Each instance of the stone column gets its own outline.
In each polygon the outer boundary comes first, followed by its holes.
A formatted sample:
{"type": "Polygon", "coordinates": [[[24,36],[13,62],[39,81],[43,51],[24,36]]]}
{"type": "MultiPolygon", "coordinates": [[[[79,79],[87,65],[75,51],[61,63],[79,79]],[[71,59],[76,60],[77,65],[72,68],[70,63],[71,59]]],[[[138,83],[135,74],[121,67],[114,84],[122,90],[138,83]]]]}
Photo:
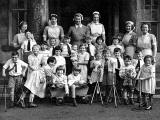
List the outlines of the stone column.
{"type": "Polygon", "coordinates": [[[36,43],[40,43],[42,40],[42,38],[43,30],[48,20],[48,0],[29,0],[28,3],[28,27],[30,31],[34,34],[35,40],[38,42],[36,43]]]}

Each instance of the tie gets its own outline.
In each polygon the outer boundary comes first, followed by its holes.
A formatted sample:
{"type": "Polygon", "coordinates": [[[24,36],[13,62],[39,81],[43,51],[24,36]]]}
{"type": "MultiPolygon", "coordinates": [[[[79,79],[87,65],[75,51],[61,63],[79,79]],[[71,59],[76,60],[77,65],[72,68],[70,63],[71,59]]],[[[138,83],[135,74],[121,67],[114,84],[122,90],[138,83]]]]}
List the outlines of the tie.
{"type": "Polygon", "coordinates": [[[87,52],[91,55],[90,48],[90,44],[88,44],[87,52]]]}
{"type": "Polygon", "coordinates": [[[140,60],[138,60],[138,62],[136,66],[136,69],[140,69],[140,60]]]}
{"type": "Polygon", "coordinates": [[[119,59],[117,57],[117,64],[118,66],[116,67],[120,68],[121,67],[119,59]]]}
{"type": "Polygon", "coordinates": [[[15,71],[16,73],[17,71],[17,63],[14,63],[15,71]]]}
{"type": "Polygon", "coordinates": [[[55,49],[53,45],[52,50],[52,57],[55,53],[55,49]]]}
{"type": "Polygon", "coordinates": [[[30,40],[28,40],[27,49],[27,51],[30,51],[30,40]]]}
{"type": "Polygon", "coordinates": [[[67,44],[68,54],[71,55],[71,50],[69,46],[69,44],[67,44]]]}
{"type": "Polygon", "coordinates": [[[109,71],[108,70],[108,59],[105,59],[105,70],[109,71]]]}

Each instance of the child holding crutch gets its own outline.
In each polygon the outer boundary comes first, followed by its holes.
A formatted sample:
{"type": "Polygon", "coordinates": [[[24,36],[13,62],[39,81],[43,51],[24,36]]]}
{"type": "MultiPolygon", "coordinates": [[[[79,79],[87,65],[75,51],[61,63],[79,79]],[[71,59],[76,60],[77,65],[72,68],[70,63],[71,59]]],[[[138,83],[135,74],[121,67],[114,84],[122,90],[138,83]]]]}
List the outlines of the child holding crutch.
{"type": "MultiPolygon", "coordinates": [[[[16,51],[17,52],[12,52],[12,58],[7,61],[3,67],[2,74],[3,77],[6,77],[6,69],[8,69],[9,73],[9,81],[8,86],[10,89],[10,107],[14,107],[16,101],[15,100],[15,95],[16,97],[18,92],[20,89],[22,93],[23,88],[22,90],[23,84],[22,77],[25,76],[25,73],[27,69],[28,65],[29,64],[27,64],[18,58],[19,57],[19,53],[16,51]]],[[[19,99],[18,97],[17,99],[19,99]]]]}

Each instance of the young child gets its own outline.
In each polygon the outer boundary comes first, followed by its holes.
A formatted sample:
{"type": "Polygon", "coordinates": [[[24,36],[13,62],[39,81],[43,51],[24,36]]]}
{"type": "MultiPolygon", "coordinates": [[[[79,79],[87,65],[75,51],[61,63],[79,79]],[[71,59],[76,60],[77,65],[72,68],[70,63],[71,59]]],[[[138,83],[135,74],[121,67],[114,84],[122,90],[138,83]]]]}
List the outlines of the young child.
{"type": "Polygon", "coordinates": [[[96,53],[95,58],[95,60],[92,60],[90,64],[91,70],[92,68],[91,79],[89,81],[89,85],[90,83],[88,94],[93,94],[94,89],[97,81],[100,83],[102,83],[103,73],[103,67],[104,65],[102,61],[102,54],[100,53],[96,53]]]}
{"type": "Polygon", "coordinates": [[[102,54],[104,49],[107,47],[102,36],[98,36],[96,39],[95,48],[96,46],[96,52],[100,52],[102,54]]]}
{"type": "Polygon", "coordinates": [[[55,55],[52,57],[55,57],[57,62],[56,63],[55,68],[57,68],[59,66],[63,66],[66,74],[66,61],[64,57],[62,56],[61,55],[62,50],[60,46],[56,46],[55,49],[55,55]]]}
{"type": "Polygon", "coordinates": [[[39,53],[40,54],[44,55],[43,56],[42,65],[43,66],[47,65],[47,59],[48,59],[50,55],[50,51],[48,49],[48,44],[45,40],[41,45],[41,49],[39,53]]]}
{"type": "Polygon", "coordinates": [[[73,44],[72,46],[72,50],[78,53],[78,45],[77,44],[73,44]]]}
{"type": "MultiPolygon", "coordinates": [[[[30,91],[29,102],[29,107],[37,107],[37,105],[33,103],[35,95],[41,98],[44,98],[45,96],[46,81],[44,72],[41,67],[42,61],[42,57],[44,57],[40,54],[39,53],[40,47],[39,45],[35,45],[32,47],[33,53],[34,54],[29,55],[28,59],[29,65],[28,73],[26,82],[25,82],[24,86],[30,91]]],[[[24,91],[21,96],[19,101],[22,105],[22,107],[25,107],[24,101],[25,95],[26,97],[26,92],[24,91]]]]}
{"type": "Polygon", "coordinates": [[[121,68],[119,73],[120,77],[124,80],[123,85],[123,92],[124,104],[128,105],[127,104],[129,103],[128,100],[128,95],[129,95],[130,104],[132,104],[133,106],[134,102],[133,98],[135,83],[136,71],[134,66],[132,64],[132,58],[128,55],[127,54],[124,58],[125,66],[121,68]]]}
{"type": "Polygon", "coordinates": [[[121,52],[122,55],[124,52],[124,47],[123,46],[119,44],[119,38],[114,36],[113,39],[112,45],[108,46],[109,50],[110,48],[111,54],[113,57],[114,55],[114,49],[116,48],[120,48],[121,52]]]}
{"type": "Polygon", "coordinates": [[[63,103],[63,98],[65,93],[68,97],[69,93],[69,90],[67,81],[67,77],[65,74],[64,76],[65,70],[63,66],[58,66],[56,70],[56,73],[54,77],[53,77],[51,89],[50,90],[51,94],[51,98],[56,97],[57,101],[56,99],[56,104],[58,105],[63,103]],[[65,88],[65,92],[64,94],[64,90],[65,88]]]}
{"type": "Polygon", "coordinates": [[[6,77],[6,71],[8,68],[9,75],[9,79],[8,86],[10,90],[10,107],[14,107],[14,103],[17,102],[15,99],[19,99],[19,98],[15,98],[16,95],[18,97],[18,92],[20,92],[19,94],[21,94],[23,88],[23,84],[22,77],[25,76],[25,73],[27,69],[28,65],[29,64],[27,64],[21,60],[20,61],[18,52],[12,52],[12,58],[7,61],[4,65],[3,67],[2,74],[3,77],[6,77]]]}
{"type": "Polygon", "coordinates": [[[78,55],[78,64],[81,70],[81,74],[82,78],[86,83],[87,79],[87,75],[88,77],[87,70],[88,72],[87,67],[89,59],[89,54],[90,53],[86,52],[86,48],[84,44],[82,44],[81,46],[80,44],[80,49],[78,55]]]}
{"type": "Polygon", "coordinates": [[[114,51],[114,58],[115,64],[116,78],[116,84],[117,90],[120,96],[122,96],[122,91],[123,83],[123,79],[121,79],[119,75],[119,70],[122,69],[120,68],[124,66],[124,61],[121,56],[121,49],[119,48],[115,48],[114,51]]]}
{"type": "Polygon", "coordinates": [[[62,50],[61,55],[65,58],[66,64],[66,75],[68,75],[72,72],[71,63],[70,57],[71,53],[71,46],[70,41],[70,37],[66,36],[64,36],[64,39],[62,47],[61,46],[62,50]]]}
{"type": "Polygon", "coordinates": [[[104,85],[106,89],[104,90],[105,94],[105,98],[106,100],[109,94],[109,90],[110,92],[111,87],[113,84],[114,81],[114,85],[116,80],[115,75],[115,62],[113,57],[111,57],[111,51],[109,49],[105,49],[104,51],[103,49],[103,62],[104,66],[103,77],[103,85],[104,85]]]}
{"type": "Polygon", "coordinates": [[[72,75],[71,73],[68,77],[68,83],[69,87],[71,87],[72,96],[73,102],[73,106],[77,106],[77,103],[75,97],[76,99],[76,95],[78,94],[79,91],[79,95],[82,97],[86,96],[87,94],[88,89],[87,84],[82,78],[81,73],[80,75],[81,69],[78,67],[74,67],[73,70],[72,75]]]}
{"type": "Polygon", "coordinates": [[[154,73],[155,75],[155,66],[153,64],[153,57],[149,55],[148,55],[144,57],[144,64],[141,68],[139,74],[138,73],[137,78],[140,82],[141,80],[141,88],[140,87],[139,85],[138,88],[140,88],[139,90],[141,89],[143,97],[144,98],[143,105],[142,103],[143,107],[146,107],[146,110],[151,110],[152,108],[152,104],[153,94],[155,94],[155,90],[156,84],[155,77],[154,73]]]}
{"type": "Polygon", "coordinates": [[[35,41],[32,33],[28,31],[25,31],[25,35],[27,39],[25,40],[21,46],[21,48],[23,59],[24,62],[28,63],[28,57],[32,52],[32,47],[37,44],[36,41],[35,41]]]}

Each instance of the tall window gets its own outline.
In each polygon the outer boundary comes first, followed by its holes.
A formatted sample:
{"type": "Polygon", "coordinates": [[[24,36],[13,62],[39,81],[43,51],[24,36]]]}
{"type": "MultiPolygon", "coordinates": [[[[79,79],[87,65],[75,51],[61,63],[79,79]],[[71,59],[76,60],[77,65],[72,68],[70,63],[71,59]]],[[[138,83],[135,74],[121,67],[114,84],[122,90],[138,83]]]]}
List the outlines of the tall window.
{"type": "Polygon", "coordinates": [[[20,22],[22,21],[26,21],[27,19],[27,0],[10,0],[9,3],[10,1],[9,6],[10,6],[9,9],[9,31],[8,35],[9,39],[9,43],[13,40],[13,36],[17,33],[19,32],[19,27],[18,27],[20,22]]]}

